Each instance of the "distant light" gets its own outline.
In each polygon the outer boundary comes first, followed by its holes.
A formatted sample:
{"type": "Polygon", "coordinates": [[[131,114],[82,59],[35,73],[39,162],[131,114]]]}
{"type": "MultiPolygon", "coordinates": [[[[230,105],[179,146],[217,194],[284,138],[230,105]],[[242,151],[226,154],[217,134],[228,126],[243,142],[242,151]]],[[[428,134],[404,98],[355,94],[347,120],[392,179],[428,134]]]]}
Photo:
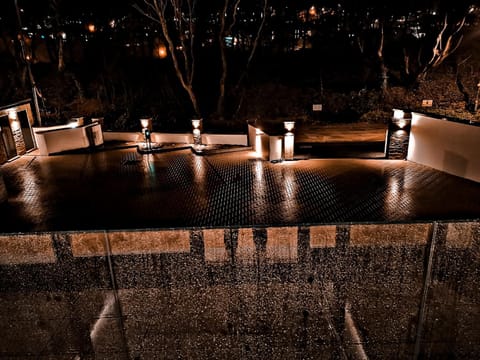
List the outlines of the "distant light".
{"type": "Polygon", "coordinates": [[[64,32],[61,32],[60,35],[63,40],[66,40],[67,36],[68,35],[64,32]]]}
{"type": "Polygon", "coordinates": [[[157,47],[155,51],[154,56],[159,58],[162,59],[166,58],[168,55],[167,49],[165,45],[162,43],[160,43],[157,47]]]}
{"type": "Polygon", "coordinates": [[[309,15],[312,16],[316,16],[317,14],[317,12],[315,6],[311,6],[309,10],[309,15]]]}
{"type": "Polygon", "coordinates": [[[95,25],[91,23],[91,24],[88,25],[87,28],[89,32],[94,33],[96,31],[96,27],[95,25]]]}

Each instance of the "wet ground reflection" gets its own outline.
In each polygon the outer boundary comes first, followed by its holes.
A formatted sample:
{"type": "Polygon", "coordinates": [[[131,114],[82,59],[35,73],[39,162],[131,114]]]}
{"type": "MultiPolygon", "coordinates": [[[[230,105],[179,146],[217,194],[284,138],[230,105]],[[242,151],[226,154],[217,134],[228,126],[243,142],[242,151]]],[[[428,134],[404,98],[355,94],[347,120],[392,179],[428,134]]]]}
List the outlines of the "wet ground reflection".
{"type": "Polygon", "coordinates": [[[16,232],[67,230],[87,230],[189,227],[315,224],[366,221],[379,222],[431,220],[476,219],[480,218],[480,184],[405,161],[362,160],[348,159],[289,161],[277,164],[253,158],[249,152],[203,156],[197,156],[186,150],[170,153],[141,155],[129,148],[89,154],[64,155],[47,157],[27,156],[1,167],[9,195],[8,202],[0,206],[0,232],[16,232]]]}
{"type": "MultiPolygon", "coordinates": [[[[384,359],[441,358],[473,359],[480,357],[480,278],[479,265],[480,226],[479,222],[456,223],[435,223],[406,224],[360,224],[301,227],[241,228],[51,234],[54,258],[47,262],[34,257],[26,258],[10,243],[10,253],[18,252],[18,257],[0,257],[0,321],[0,358],[156,359],[183,358],[207,359],[320,359],[380,358],[384,359]]],[[[45,235],[30,238],[31,243],[45,242],[45,235]]],[[[32,245],[29,251],[48,251],[32,245]]]]}

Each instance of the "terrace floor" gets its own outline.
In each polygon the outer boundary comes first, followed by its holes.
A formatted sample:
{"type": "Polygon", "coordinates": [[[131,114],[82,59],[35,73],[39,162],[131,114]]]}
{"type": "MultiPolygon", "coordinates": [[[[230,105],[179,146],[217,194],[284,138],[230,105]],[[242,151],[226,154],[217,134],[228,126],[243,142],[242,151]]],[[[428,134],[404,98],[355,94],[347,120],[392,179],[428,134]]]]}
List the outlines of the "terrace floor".
{"type": "Polygon", "coordinates": [[[480,357],[480,253],[480,184],[405,161],[346,159],[313,159],[275,163],[259,160],[249,151],[198,156],[187,150],[142,155],[134,148],[120,148],[87,153],[47,156],[31,153],[0,167],[10,198],[0,206],[0,342],[0,359],[122,359],[280,359],[475,359],[480,357]]]}
{"type": "Polygon", "coordinates": [[[274,164],[255,158],[252,152],[247,151],[204,156],[198,156],[187,150],[141,155],[133,147],[78,154],[41,156],[31,153],[0,167],[9,195],[8,202],[0,206],[0,232],[20,232],[66,230],[83,230],[198,227],[251,226],[356,222],[404,222],[428,220],[470,220],[480,218],[480,184],[440,172],[430,168],[406,161],[348,159],[315,159],[292,161],[274,164]]]}

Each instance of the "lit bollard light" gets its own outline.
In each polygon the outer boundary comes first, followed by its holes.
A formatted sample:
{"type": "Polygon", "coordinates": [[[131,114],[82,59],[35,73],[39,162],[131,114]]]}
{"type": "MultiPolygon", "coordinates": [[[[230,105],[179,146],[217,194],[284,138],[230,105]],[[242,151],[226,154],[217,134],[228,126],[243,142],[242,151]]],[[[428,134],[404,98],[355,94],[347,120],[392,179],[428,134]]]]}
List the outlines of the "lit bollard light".
{"type": "Polygon", "coordinates": [[[193,142],[194,146],[198,146],[202,145],[201,130],[202,124],[202,120],[200,119],[192,119],[191,122],[192,122],[193,132],[193,142]]]}
{"type": "Polygon", "coordinates": [[[294,158],[294,135],[293,131],[295,126],[295,122],[293,121],[286,121],[285,123],[284,121],[284,126],[287,131],[284,138],[284,156],[285,160],[293,160],[294,158]]]}
{"type": "Polygon", "coordinates": [[[152,118],[143,118],[139,120],[142,128],[142,133],[144,136],[144,149],[149,150],[151,150],[151,142],[152,122],[152,118]]]}

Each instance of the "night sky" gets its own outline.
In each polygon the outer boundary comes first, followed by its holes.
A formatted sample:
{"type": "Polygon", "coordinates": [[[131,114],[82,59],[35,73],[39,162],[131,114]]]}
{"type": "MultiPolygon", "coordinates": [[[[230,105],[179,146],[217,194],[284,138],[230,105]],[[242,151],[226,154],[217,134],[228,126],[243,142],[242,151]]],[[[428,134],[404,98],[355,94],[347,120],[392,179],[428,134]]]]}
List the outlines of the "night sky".
{"type": "MultiPolygon", "coordinates": [[[[339,3],[346,7],[360,9],[370,7],[387,11],[392,12],[426,8],[434,9],[442,12],[464,10],[468,5],[475,4],[479,5],[480,1],[470,0],[410,0],[396,1],[374,0],[339,0],[333,1],[327,0],[320,1],[306,0],[268,0],[272,4],[280,3],[279,4],[293,7],[304,8],[308,7],[314,4],[318,6],[335,6],[339,3]]],[[[18,4],[26,9],[31,10],[38,14],[48,12],[50,2],[56,2],[60,4],[62,12],[70,14],[95,12],[99,15],[112,15],[124,12],[129,11],[134,3],[143,3],[143,1],[135,0],[84,0],[80,1],[74,0],[18,0],[18,4]]],[[[221,1],[204,0],[198,2],[199,6],[207,6],[221,1]]],[[[253,2],[258,3],[260,0],[243,0],[242,3],[253,2]]],[[[16,0],[7,0],[12,3],[16,0]]]]}

